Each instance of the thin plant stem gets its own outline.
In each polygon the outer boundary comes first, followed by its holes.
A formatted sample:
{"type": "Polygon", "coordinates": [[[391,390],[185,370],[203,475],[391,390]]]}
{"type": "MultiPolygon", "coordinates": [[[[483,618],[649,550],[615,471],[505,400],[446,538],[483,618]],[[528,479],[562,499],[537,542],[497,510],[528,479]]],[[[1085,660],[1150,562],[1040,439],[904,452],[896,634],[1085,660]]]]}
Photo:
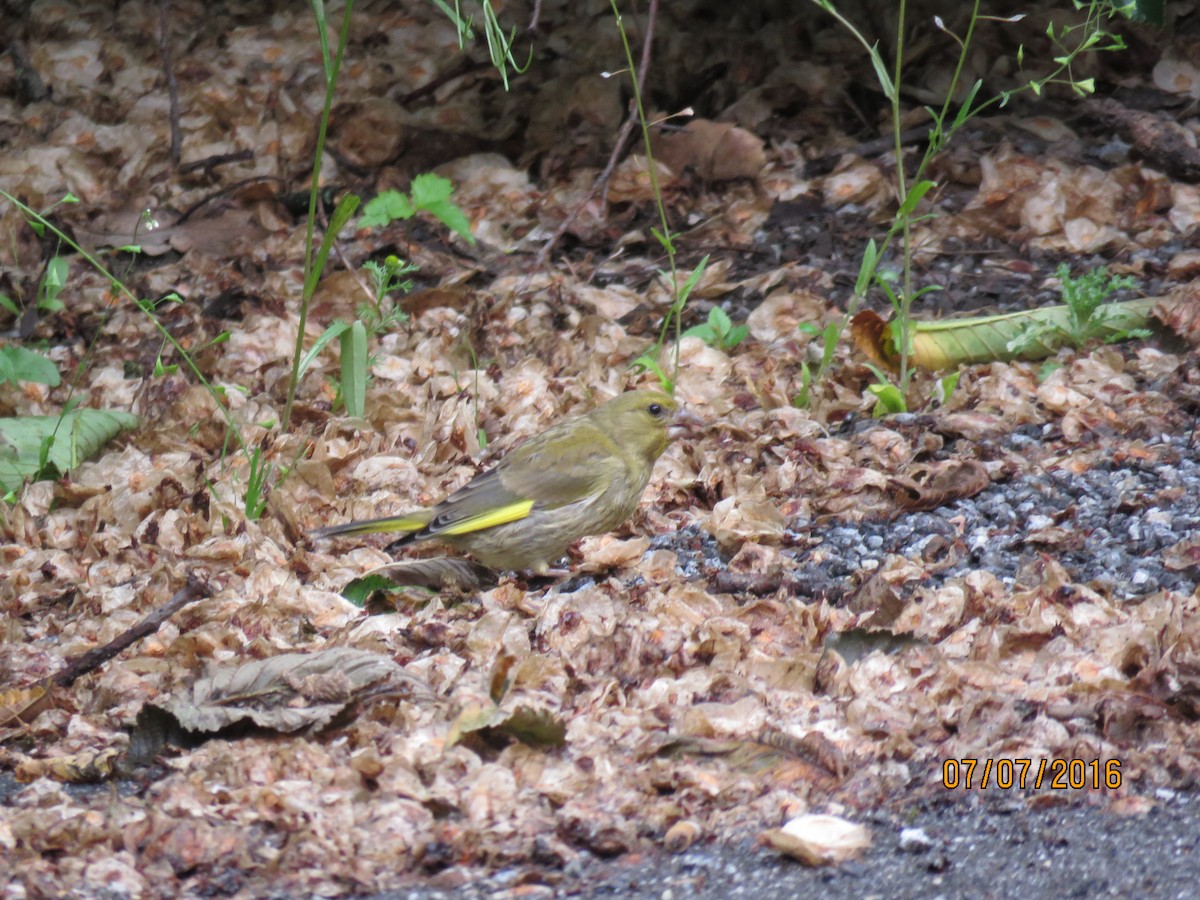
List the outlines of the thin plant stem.
{"type": "Polygon", "coordinates": [[[323,0],[312,0],[325,63],[326,89],[314,155],[314,163],[305,238],[305,272],[304,293],[301,300],[292,369],[281,429],[284,433],[288,430],[300,375],[300,363],[304,353],[304,343],[309,303],[316,287],[316,275],[313,271],[314,250],[314,236],[317,206],[320,196],[320,173],[335,89],[347,40],[354,0],[346,0],[339,39],[334,59],[330,62],[323,11],[323,0]]]}

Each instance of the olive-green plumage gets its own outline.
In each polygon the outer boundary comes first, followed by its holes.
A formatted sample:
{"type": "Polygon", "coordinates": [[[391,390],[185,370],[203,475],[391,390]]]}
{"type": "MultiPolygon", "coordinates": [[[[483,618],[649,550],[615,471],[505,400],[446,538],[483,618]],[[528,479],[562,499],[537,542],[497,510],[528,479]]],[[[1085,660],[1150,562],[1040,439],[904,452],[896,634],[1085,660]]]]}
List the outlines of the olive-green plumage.
{"type": "Polygon", "coordinates": [[[381,532],[404,532],[397,544],[434,539],[474,555],[480,562],[494,569],[545,572],[577,538],[613,530],[635,512],[656,461],[668,444],[668,429],[677,408],[673,399],[654,390],[624,393],[588,413],[566,419],[520,445],[498,463],[432,507],[392,517],[352,522],[313,531],[312,537],[381,532]]]}

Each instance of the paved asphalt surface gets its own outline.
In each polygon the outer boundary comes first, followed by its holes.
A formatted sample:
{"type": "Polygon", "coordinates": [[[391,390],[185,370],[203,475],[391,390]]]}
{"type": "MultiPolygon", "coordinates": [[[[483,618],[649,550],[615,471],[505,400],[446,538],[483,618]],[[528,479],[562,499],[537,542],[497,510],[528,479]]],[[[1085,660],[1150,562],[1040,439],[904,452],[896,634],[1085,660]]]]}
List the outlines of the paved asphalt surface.
{"type": "Polygon", "coordinates": [[[503,870],[452,890],[423,886],[382,896],[410,900],[549,896],[647,898],[658,900],[710,900],[820,897],[824,900],[884,898],[1200,898],[1200,795],[1163,792],[1156,796],[1157,805],[1145,815],[1116,815],[1080,802],[1032,810],[1022,799],[977,805],[960,802],[922,808],[903,818],[883,813],[864,821],[873,830],[874,846],[858,860],[836,868],[810,869],[754,844],[721,848],[698,846],[674,857],[665,853],[571,863],[553,888],[540,890],[528,881],[528,870],[503,870]],[[909,848],[901,847],[902,832],[908,837],[909,848]]]}

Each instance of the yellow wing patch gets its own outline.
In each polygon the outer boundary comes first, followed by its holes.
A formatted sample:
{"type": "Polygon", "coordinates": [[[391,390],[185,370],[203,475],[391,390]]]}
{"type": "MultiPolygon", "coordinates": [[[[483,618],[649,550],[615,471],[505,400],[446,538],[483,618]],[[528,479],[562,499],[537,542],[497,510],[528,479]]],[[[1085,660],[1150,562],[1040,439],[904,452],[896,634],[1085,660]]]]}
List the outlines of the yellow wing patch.
{"type": "Polygon", "coordinates": [[[526,518],[534,505],[535,501],[531,499],[504,506],[463,520],[445,528],[437,528],[434,534],[451,536],[470,533],[520,520],[526,518]]]}

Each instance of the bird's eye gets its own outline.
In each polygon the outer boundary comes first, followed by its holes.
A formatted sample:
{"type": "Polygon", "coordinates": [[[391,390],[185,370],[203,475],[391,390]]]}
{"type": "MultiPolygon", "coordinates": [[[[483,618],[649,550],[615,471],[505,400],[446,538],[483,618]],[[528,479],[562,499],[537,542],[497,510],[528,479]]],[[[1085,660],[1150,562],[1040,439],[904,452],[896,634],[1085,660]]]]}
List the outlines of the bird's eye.
{"type": "Polygon", "coordinates": [[[664,409],[662,405],[657,403],[652,403],[647,408],[649,413],[656,418],[661,418],[664,414],[664,409]]]}

